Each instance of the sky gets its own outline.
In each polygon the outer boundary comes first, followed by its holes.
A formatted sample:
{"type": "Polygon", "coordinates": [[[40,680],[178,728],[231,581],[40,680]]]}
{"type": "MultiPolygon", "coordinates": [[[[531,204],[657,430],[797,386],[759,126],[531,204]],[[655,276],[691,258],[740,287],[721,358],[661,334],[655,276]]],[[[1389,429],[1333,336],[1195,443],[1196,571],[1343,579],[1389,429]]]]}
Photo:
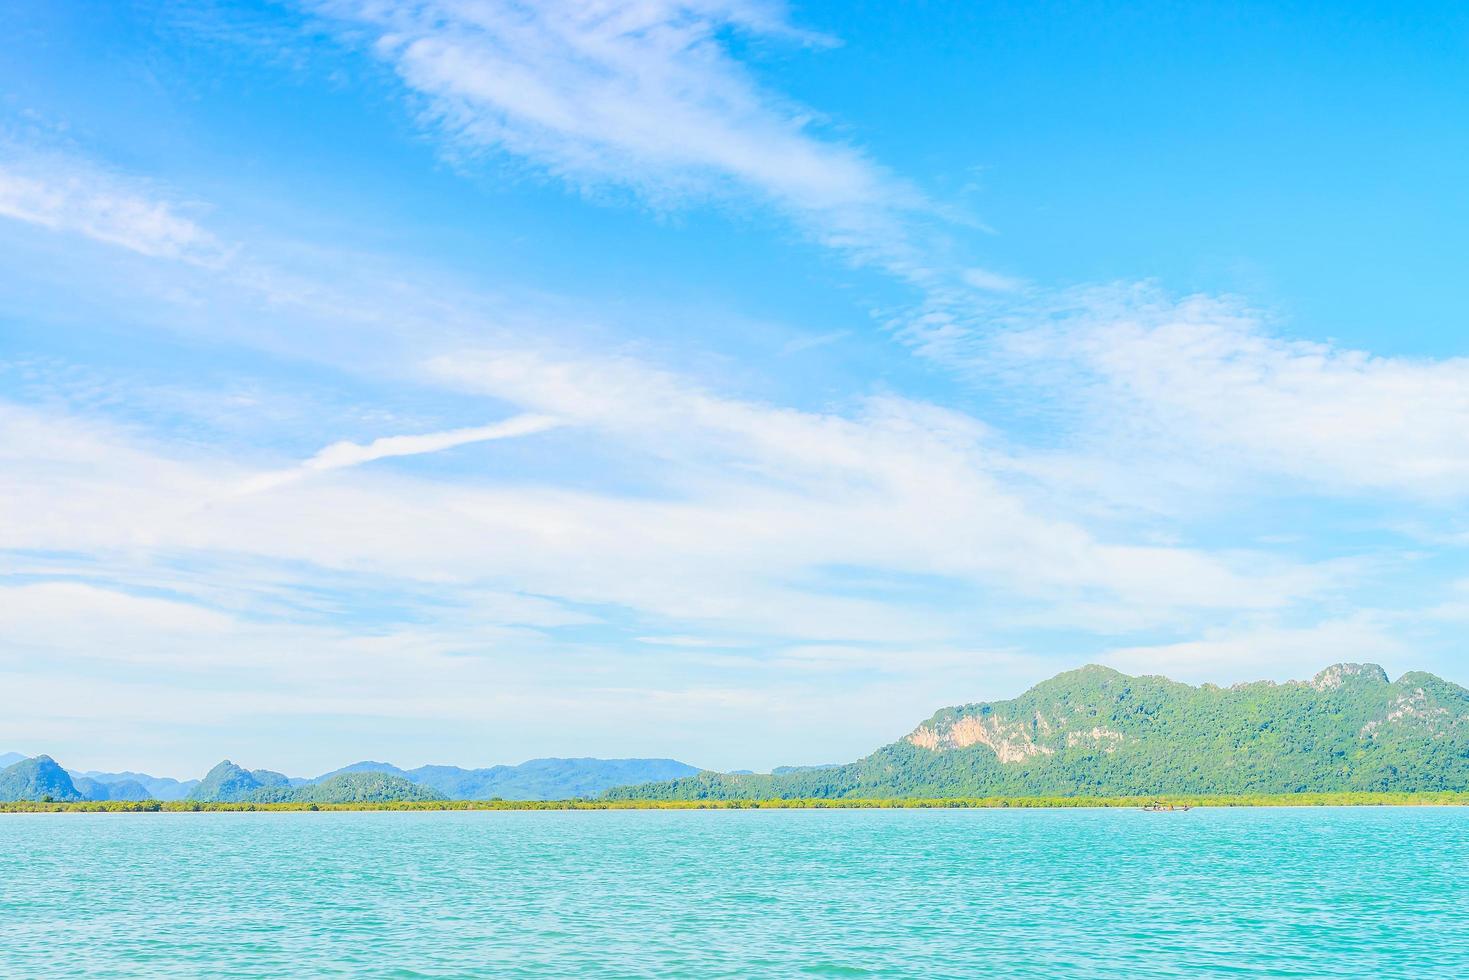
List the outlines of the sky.
{"type": "Polygon", "coordinates": [[[195,777],[221,758],[308,776],[359,759],[477,766],[548,756],[660,756],[720,770],[848,761],[902,735],[943,705],[1012,697],[1052,674],[1091,662],[1198,683],[1303,678],[1342,660],[1469,681],[1469,322],[1469,10],[1454,3],[781,3],[762,0],[307,0],[6,3],[0,78],[0,751],[47,752],[67,766],[195,777]]]}

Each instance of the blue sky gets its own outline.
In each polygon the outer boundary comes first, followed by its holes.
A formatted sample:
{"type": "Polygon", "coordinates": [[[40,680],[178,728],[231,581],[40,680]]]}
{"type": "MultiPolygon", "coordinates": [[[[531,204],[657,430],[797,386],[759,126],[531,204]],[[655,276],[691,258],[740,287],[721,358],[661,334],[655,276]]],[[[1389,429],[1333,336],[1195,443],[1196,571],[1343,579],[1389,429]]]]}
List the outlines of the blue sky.
{"type": "Polygon", "coordinates": [[[1058,671],[1091,661],[1198,682],[1301,678],[1342,659],[1466,678],[1460,639],[1469,616],[1469,385],[1464,298],[1469,16],[1452,5],[887,4],[386,2],[309,0],[285,3],[15,5],[0,91],[0,748],[50,753],[70,765],[192,775],[222,757],[307,774],[361,758],[485,765],[543,755],[665,755],[720,769],[847,760],[894,739],[941,705],[1009,696],[1058,671]]]}

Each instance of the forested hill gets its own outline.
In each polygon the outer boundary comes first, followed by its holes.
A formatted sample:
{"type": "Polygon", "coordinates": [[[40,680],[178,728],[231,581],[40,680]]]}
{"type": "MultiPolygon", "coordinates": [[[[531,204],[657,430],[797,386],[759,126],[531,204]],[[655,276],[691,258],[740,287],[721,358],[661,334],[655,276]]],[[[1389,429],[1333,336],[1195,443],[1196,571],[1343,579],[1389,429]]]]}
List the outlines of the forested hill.
{"type": "Polygon", "coordinates": [[[1088,666],[1045,681],[1014,700],[944,708],[896,742],[848,765],[775,775],[709,774],[610,790],[607,798],[689,799],[1202,794],[1277,793],[1360,790],[1390,791],[1469,790],[1469,691],[1430,674],[1414,671],[1392,683],[1377,664],[1338,664],[1303,682],[1191,686],[1155,676],[1132,677],[1102,666],[1088,666]]]}

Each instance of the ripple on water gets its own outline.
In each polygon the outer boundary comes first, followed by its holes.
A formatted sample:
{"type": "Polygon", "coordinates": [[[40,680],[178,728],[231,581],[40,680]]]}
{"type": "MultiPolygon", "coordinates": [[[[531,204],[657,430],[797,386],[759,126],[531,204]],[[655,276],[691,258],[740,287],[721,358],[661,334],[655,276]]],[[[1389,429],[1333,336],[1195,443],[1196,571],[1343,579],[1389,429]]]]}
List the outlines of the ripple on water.
{"type": "Polygon", "coordinates": [[[938,978],[1469,977],[1469,810],[1445,808],[1211,809],[1164,815],[1116,810],[915,810],[140,814],[11,815],[0,819],[0,975],[23,977],[367,976],[374,977],[931,977],[938,978]]]}

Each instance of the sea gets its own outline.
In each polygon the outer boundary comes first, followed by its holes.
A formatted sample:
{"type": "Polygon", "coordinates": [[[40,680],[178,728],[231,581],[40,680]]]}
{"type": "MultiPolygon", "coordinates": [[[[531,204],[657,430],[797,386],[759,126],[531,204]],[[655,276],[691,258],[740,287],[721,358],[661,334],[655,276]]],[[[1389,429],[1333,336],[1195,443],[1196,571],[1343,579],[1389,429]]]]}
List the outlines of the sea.
{"type": "Polygon", "coordinates": [[[7,977],[470,977],[601,978],[666,977],[1198,978],[1469,978],[1469,808],[1229,808],[1153,813],[1131,810],[820,810],[54,814],[0,814],[0,975],[7,977]]]}

